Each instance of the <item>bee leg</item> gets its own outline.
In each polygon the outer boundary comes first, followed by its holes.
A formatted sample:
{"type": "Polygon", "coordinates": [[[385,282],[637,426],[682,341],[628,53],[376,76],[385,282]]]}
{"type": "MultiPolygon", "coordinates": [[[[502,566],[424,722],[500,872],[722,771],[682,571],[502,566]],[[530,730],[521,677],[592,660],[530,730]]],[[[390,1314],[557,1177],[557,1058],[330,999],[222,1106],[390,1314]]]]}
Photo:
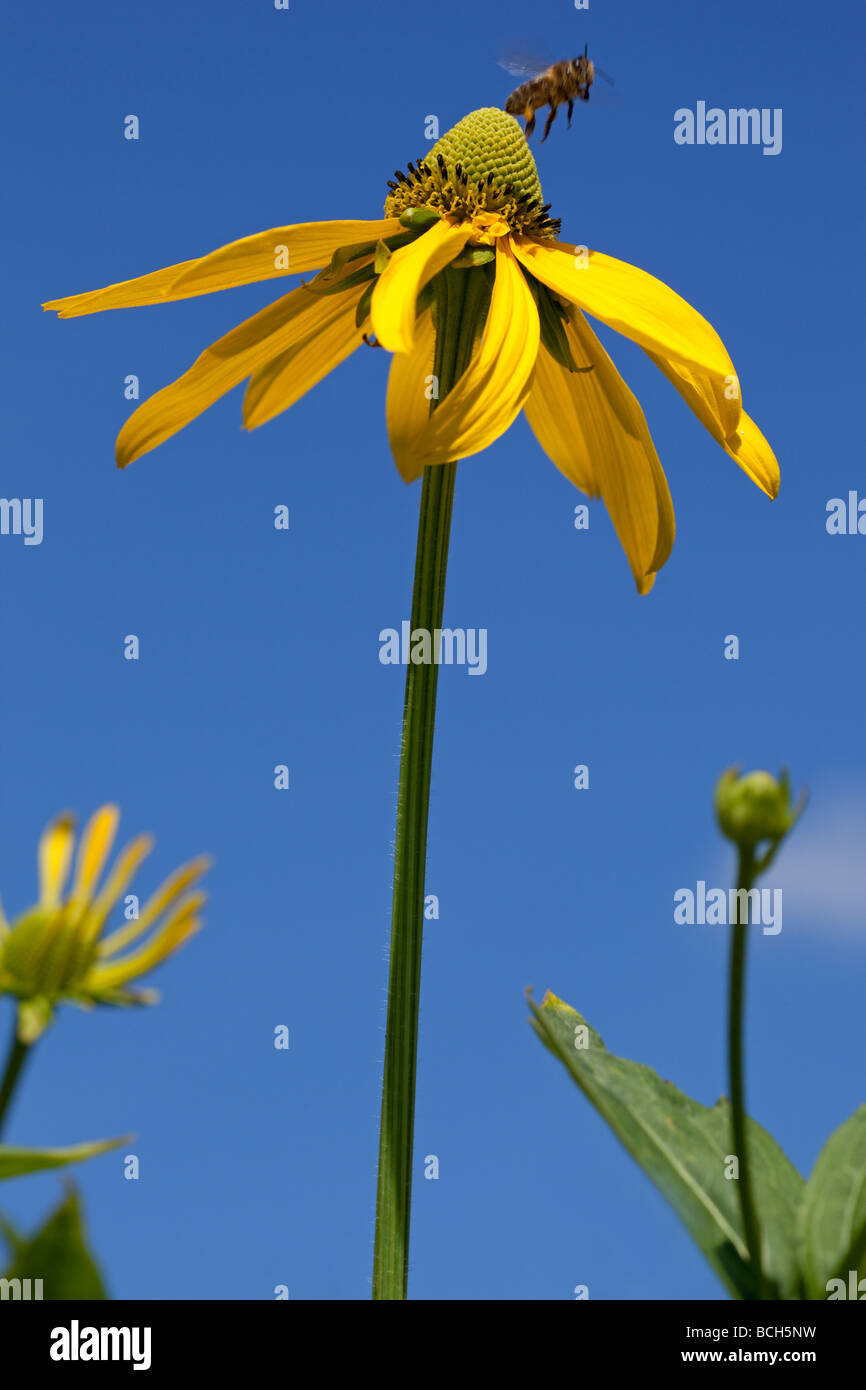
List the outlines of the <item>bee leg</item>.
{"type": "Polygon", "coordinates": [[[525,129],[525,137],[527,141],[535,129],[536,119],[535,111],[532,107],[525,109],[524,116],[526,122],[525,129]]]}
{"type": "Polygon", "coordinates": [[[552,124],[556,116],[557,111],[557,107],[555,104],[551,103],[548,117],[546,123],[541,143],[544,143],[547,137],[552,124]]]}
{"type": "Polygon", "coordinates": [[[567,128],[570,129],[572,121],[573,107],[574,103],[573,100],[569,100],[568,104],[567,113],[568,117],[567,128]]]}

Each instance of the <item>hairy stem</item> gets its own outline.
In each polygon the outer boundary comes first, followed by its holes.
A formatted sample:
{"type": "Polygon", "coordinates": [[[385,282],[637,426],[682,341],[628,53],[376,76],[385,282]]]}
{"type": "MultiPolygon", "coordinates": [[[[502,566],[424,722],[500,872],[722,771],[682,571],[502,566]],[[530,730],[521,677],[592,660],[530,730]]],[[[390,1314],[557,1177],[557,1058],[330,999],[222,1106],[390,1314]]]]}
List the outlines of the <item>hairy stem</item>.
{"type": "MultiPolygon", "coordinates": [[[[396,826],[389,981],[380,1138],[373,1281],[373,1300],[405,1300],[408,1276],[414,1120],[427,832],[438,670],[433,632],[442,626],[446,573],[456,462],[425,467],[423,475],[410,629],[429,632],[433,659],[429,664],[407,664],[396,826]]],[[[435,282],[436,349],[431,410],[449,392],[470,359],[476,315],[489,290],[488,278],[475,271],[445,270],[435,282]]]]}

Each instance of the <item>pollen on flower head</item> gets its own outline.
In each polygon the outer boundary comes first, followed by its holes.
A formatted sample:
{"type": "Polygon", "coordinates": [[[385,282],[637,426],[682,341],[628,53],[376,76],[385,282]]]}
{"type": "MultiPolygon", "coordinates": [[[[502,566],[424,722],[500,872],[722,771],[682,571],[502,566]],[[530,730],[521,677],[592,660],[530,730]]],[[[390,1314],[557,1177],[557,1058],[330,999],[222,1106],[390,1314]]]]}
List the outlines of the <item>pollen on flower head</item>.
{"type": "Polygon", "coordinates": [[[553,239],[559,232],[560,222],[547,216],[549,205],[542,205],[542,193],[536,165],[517,120],[497,108],[483,108],[466,116],[444,135],[419,165],[408,164],[408,174],[397,170],[396,183],[388,181],[391,192],[385,202],[385,216],[399,216],[412,207],[427,206],[458,221],[472,220],[477,226],[479,213],[496,213],[505,225],[504,230],[553,239]]]}

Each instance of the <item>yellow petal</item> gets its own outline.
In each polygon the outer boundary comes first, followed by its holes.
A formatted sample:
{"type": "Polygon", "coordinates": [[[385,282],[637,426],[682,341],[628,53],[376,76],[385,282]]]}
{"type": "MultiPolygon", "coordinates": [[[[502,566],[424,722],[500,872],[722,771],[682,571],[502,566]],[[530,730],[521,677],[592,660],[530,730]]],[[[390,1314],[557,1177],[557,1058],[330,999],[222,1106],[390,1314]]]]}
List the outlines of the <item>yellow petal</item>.
{"type": "Polygon", "coordinates": [[[526,415],[543,449],[566,476],[591,495],[602,495],[641,594],[651,589],[655,573],[669,557],[675,534],[674,513],[667,482],[640,406],[581,313],[571,309],[566,334],[574,362],[579,365],[590,365],[591,371],[568,372],[542,349],[526,415]]]}
{"type": "Polygon", "coordinates": [[[481,344],[460,379],[428,419],[422,415],[420,401],[408,405],[413,391],[424,401],[429,387],[429,342],[423,340],[423,354],[413,354],[412,365],[400,370],[393,389],[389,421],[390,444],[400,473],[408,483],[419,476],[425,466],[466,458],[489,446],[508,429],[527,399],[538,353],[540,331],[537,308],[527,284],[514,259],[507,240],[497,242],[495,282],[481,344]]]}
{"type": "Polygon", "coordinates": [[[311,223],[276,228],[241,239],[217,250],[202,258],[177,278],[171,291],[206,293],[324,267],[340,247],[386,238],[404,230],[396,217],[371,221],[340,221],[311,223]]]}
{"type": "MultiPolygon", "coordinates": [[[[736,381],[735,370],[722,341],[709,323],[689,304],[660,280],[629,264],[599,253],[559,243],[540,243],[523,237],[515,238],[515,254],[530,272],[557,294],[651,352],[678,361],[723,383],[736,381]]],[[[724,403],[729,434],[736,428],[741,405],[738,396],[724,403]]]]}
{"type": "Polygon", "coordinates": [[[128,957],[106,964],[95,965],[89,972],[84,983],[86,990],[95,992],[115,988],[150,971],[172,953],[203,924],[197,912],[206,900],[206,894],[198,892],[190,895],[177,904],[175,911],[145,945],[128,957]]]}
{"type": "Polygon", "coordinates": [[[75,819],[70,813],[64,813],[49,825],[41,836],[38,848],[38,862],[40,886],[40,905],[53,909],[59,905],[71,862],[75,836],[75,819]]]}
{"type": "Polygon", "coordinates": [[[314,324],[306,337],[253,373],[244,399],[244,423],[250,430],[269,421],[293,404],[355,350],[362,342],[363,332],[356,325],[356,309],[360,295],[356,294],[321,297],[319,310],[311,312],[307,319],[314,324]]]}
{"type": "Polygon", "coordinates": [[[211,865],[211,860],[206,856],[201,856],[179,868],[163,883],[142,908],[138,919],[129,922],[102,940],[99,945],[98,954],[102,957],[111,956],[145,933],[148,929],[211,865]]]}
{"type": "Polygon", "coordinates": [[[70,901],[80,908],[90,900],[115,838],[120,813],[116,805],[108,804],[98,809],[89,820],[82,834],[77,855],[75,880],[70,901]]]}
{"type": "Polygon", "coordinates": [[[429,418],[435,350],[435,334],[432,313],[428,308],[417,320],[413,346],[410,352],[396,354],[392,357],[388,381],[386,404],[387,427],[392,451],[407,482],[418,476],[421,470],[412,465],[412,452],[429,418]]]}
{"type": "Polygon", "coordinates": [[[417,298],[424,286],[460,252],[473,230],[469,222],[456,227],[439,220],[420,237],[394,252],[378,281],[372,297],[371,312],[373,330],[379,343],[391,352],[407,352],[411,350],[414,334],[417,298]]]}
{"type": "Polygon", "coordinates": [[[103,886],[88,910],[81,924],[79,937],[83,944],[91,944],[96,940],[109,913],[125,891],[144,859],[150,852],[154,843],[151,836],[141,835],[124,848],[111,870],[103,886]]]}
{"type": "Polygon", "coordinates": [[[143,403],[129,418],[118,436],[116,451],[118,465],[123,468],[179,431],[257,369],[298,341],[303,341],[328,309],[333,310],[334,300],[343,296],[318,296],[301,286],[253,316],[206,349],[186,373],[143,403]]]}
{"type": "Polygon", "coordinates": [[[344,245],[376,240],[402,231],[398,219],[381,219],[374,221],[335,221],[276,228],[233,242],[205,256],[196,258],[97,290],[47,301],[42,308],[58,312],[60,318],[69,318],[115,308],[125,308],[177,301],[222,289],[320,268],[328,263],[334,252],[344,245]]]}
{"type": "MultiPolygon", "coordinates": [[[[138,278],[114,284],[101,289],[47,301],[42,306],[44,310],[57,312],[60,319],[68,319],[110,309],[136,307],[168,301],[167,292],[177,278],[198,263],[195,258],[156,271],[138,278]]],[[[195,296],[200,291],[193,289],[184,294],[177,294],[170,296],[173,301],[195,296]]]]}
{"type": "Polygon", "coordinates": [[[591,498],[601,495],[586,435],[584,414],[593,389],[598,390],[598,381],[587,383],[583,377],[594,374],[595,369],[581,356],[577,355],[573,338],[570,342],[574,363],[581,369],[579,373],[568,372],[542,347],[539,352],[532,388],[524,408],[525,415],[542,449],[568,479],[591,498]]]}
{"type": "Polygon", "coordinates": [[[723,388],[718,381],[651,353],[650,357],[675,387],[707,430],[761,490],[772,499],[776,497],[780,484],[780,469],[772,450],[759,429],[745,412],[741,411],[738,423],[734,431],[726,435],[727,415],[725,391],[735,389],[731,386],[723,388]]]}
{"type": "Polygon", "coordinates": [[[772,449],[760,430],[743,410],[736,433],[724,441],[722,446],[729,455],[747,475],[757,485],[773,500],[777,495],[780,485],[780,469],[772,449]]]}

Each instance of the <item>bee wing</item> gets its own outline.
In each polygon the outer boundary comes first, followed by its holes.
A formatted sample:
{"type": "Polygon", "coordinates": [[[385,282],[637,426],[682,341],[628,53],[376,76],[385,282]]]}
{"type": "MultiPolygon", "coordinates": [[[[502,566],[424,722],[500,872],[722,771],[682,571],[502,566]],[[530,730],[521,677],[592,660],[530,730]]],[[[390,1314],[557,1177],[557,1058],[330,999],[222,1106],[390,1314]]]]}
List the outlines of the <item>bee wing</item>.
{"type": "Polygon", "coordinates": [[[530,42],[516,41],[502,46],[497,51],[497,64],[515,78],[526,80],[537,76],[551,66],[553,59],[544,53],[534,50],[530,42]]]}
{"type": "Polygon", "coordinates": [[[603,83],[598,81],[592,85],[590,104],[605,110],[610,110],[621,107],[624,99],[623,89],[615,85],[613,78],[602,69],[594,64],[595,77],[604,79],[603,83]]]}

